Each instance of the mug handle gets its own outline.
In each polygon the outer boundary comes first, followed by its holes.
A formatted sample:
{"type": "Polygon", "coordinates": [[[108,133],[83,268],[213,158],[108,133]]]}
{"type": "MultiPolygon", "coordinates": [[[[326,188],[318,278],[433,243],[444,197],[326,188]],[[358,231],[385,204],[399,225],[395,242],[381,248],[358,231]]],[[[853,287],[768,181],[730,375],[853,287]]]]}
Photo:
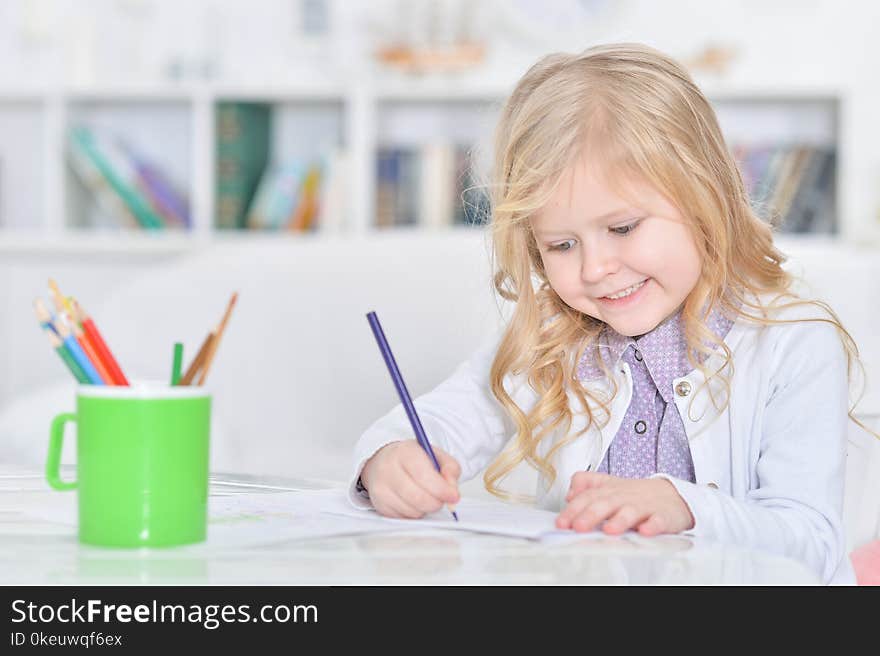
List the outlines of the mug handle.
{"type": "Polygon", "coordinates": [[[76,481],[70,482],[65,482],[60,479],[60,464],[64,431],[65,426],[67,422],[76,422],[76,415],[71,413],[64,413],[56,416],[52,422],[50,430],[50,440],[46,468],[46,479],[50,486],[56,490],[62,491],[74,489],[78,486],[76,481]]]}

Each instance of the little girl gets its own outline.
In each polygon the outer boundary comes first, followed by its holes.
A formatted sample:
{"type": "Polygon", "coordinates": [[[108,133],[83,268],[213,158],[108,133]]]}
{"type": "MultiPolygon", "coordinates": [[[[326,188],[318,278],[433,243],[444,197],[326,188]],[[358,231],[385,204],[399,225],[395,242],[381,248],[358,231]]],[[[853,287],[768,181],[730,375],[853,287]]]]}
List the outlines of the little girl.
{"type": "Polygon", "coordinates": [[[350,497],[355,504],[390,516],[416,518],[458,501],[457,481],[483,471],[488,491],[512,499],[496,485],[523,460],[539,471],[537,505],[559,511],[557,527],[617,534],[632,529],[643,535],[679,533],[775,552],[799,559],[828,582],[854,582],[841,522],[848,409],[849,365],[858,361],[856,347],[834,313],[823,302],[800,299],[773,243],[771,228],[756,216],[708,101],[677,62],[646,46],[623,44],[594,47],[578,55],[556,54],[543,58],[523,76],[505,105],[497,130],[492,186],[492,229],[497,293],[516,303],[503,335],[464,363],[450,378],[415,403],[442,469],[439,474],[414,438],[401,406],[376,422],[357,441],[350,497]]]}

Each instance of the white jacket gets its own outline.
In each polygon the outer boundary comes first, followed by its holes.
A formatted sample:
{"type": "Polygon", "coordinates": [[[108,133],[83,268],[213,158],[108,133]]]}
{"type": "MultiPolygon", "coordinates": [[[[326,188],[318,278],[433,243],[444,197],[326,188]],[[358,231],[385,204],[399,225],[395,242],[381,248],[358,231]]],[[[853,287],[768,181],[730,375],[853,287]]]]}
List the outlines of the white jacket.
{"type": "MultiPolygon", "coordinates": [[[[855,583],[855,576],[846,550],[842,516],[847,423],[848,391],[846,355],[835,327],[826,323],[808,322],[761,327],[738,319],[724,340],[735,356],[729,403],[719,415],[711,400],[699,369],[673,381],[675,400],[689,441],[697,483],[692,483],[658,473],[673,484],[695,517],[695,526],[683,534],[781,554],[803,562],[827,583],[855,583]]],[[[515,433],[515,426],[490,391],[489,373],[498,340],[481,348],[435,389],[414,401],[430,441],[452,455],[461,464],[463,481],[472,478],[485,468],[515,433]]],[[[556,453],[557,478],[548,488],[546,480],[538,479],[537,506],[560,511],[573,473],[599,466],[624,417],[632,397],[632,378],[628,365],[620,359],[615,370],[618,387],[607,426],[594,427],[556,453]]],[[[401,405],[373,424],[356,442],[349,498],[358,507],[369,507],[369,502],[355,492],[355,485],[366,460],[385,444],[415,436],[401,405]]],[[[522,376],[505,380],[505,386],[521,408],[528,410],[538,397],[522,376]]],[[[773,316],[786,319],[824,316],[811,306],[786,310],[773,316]]],[[[717,352],[705,362],[711,372],[720,368],[723,358],[717,352]]],[[[610,390],[608,382],[590,380],[588,389],[603,392],[610,390]]],[[[712,381],[717,400],[725,398],[721,381],[712,381]]],[[[582,430],[585,418],[575,415],[571,431],[582,430]]],[[[565,436],[550,437],[554,443],[565,436]]],[[[543,453],[550,447],[545,439],[543,453]]]]}

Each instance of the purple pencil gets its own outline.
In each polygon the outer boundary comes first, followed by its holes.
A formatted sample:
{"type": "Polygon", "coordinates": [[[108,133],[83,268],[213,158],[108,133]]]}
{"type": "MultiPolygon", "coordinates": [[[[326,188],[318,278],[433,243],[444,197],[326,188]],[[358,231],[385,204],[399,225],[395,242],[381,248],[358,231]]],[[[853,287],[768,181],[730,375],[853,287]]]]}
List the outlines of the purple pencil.
{"type": "MultiPolygon", "coordinates": [[[[375,312],[370,312],[366,315],[378,345],[415,434],[418,442],[430,457],[436,470],[440,473],[441,467],[434,453],[417,413],[414,405],[375,312]]],[[[458,516],[454,510],[451,515],[458,521],[458,516]]]]}

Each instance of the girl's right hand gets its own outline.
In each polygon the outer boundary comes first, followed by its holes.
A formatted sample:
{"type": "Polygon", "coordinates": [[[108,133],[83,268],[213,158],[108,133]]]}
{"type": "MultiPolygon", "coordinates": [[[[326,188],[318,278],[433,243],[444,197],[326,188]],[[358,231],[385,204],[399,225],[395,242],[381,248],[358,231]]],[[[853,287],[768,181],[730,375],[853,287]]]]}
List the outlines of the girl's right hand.
{"type": "Polygon", "coordinates": [[[381,515],[397,518],[418,518],[438,510],[445,504],[450,504],[450,511],[460,499],[458,484],[461,469],[456,459],[434,445],[433,450],[442,470],[438,473],[429,456],[414,438],[387,444],[374,454],[366,463],[361,473],[361,480],[369,495],[372,504],[381,515]]]}

